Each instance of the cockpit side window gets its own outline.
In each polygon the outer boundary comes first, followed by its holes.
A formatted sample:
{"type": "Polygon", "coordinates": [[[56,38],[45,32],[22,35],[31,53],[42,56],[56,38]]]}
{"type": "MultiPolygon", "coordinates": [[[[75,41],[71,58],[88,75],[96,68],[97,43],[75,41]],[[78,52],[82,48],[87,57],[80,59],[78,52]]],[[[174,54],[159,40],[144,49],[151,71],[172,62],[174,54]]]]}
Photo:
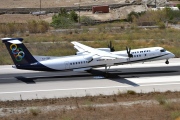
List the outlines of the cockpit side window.
{"type": "Polygon", "coordinates": [[[161,49],[160,52],[165,52],[166,50],[165,49],[161,49]]]}

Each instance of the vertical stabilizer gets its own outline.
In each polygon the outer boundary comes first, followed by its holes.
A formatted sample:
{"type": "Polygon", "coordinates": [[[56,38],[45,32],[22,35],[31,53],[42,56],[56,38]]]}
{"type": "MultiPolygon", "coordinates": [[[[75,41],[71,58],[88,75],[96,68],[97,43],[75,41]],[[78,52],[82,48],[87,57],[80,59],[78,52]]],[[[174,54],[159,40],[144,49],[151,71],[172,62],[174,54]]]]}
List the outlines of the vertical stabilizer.
{"type": "Polygon", "coordinates": [[[2,42],[5,43],[6,46],[8,50],[11,57],[12,58],[15,65],[24,65],[31,64],[37,62],[37,60],[33,57],[29,51],[22,42],[24,40],[21,38],[2,38],[2,42]]]}

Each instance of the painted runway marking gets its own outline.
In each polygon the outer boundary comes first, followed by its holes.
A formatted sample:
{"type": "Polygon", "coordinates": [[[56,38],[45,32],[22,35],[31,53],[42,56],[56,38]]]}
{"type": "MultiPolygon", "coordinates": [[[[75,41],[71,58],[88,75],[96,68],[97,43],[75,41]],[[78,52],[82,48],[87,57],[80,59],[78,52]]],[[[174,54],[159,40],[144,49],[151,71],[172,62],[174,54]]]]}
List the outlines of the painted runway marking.
{"type": "MultiPolygon", "coordinates": [[[[82,88],[74,88],[60,89],[55,89],[43,90],[39,90],[25,91],[20,91],[6,92],[0,92],[0,94],[9,94],[22,93],[26,93],[41,92],[45,92],[60,91],[64,91],[79,90],[86,90],[101,89],[116,88],[122,88],[129,87],[133,87],[135,86],[127,85],[125,86],[110,86],[100,87],[96,87],[82,88]]],[[[173,85],[179,85],[180,83],[165,83],[161,84],[151,84],[143,85],[139,85],[139,87],[154,86],[158,86],[173,85]]]]}

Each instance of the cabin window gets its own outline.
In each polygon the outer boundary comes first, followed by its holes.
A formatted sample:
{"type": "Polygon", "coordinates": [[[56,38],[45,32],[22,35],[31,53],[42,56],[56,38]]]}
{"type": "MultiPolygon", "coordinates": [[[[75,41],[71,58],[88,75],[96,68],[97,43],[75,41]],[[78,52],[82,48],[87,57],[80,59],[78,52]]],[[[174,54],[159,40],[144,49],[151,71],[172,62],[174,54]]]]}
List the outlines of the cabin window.
{"type": "Polygon", "coordinates": [[[72,63],[69,64],[72,65],[72,63]]]}
{"type": "Polygon", "coordinates": [[[165,49],[161,49],[160,52],[165,52],[166,50],[165,49]]]}

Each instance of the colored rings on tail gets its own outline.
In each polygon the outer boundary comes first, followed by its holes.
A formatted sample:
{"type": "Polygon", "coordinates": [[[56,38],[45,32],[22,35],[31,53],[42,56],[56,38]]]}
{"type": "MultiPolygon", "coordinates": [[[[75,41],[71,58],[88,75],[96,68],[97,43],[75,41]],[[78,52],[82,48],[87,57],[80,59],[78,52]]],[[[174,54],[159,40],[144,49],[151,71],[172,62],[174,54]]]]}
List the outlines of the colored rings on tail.
{"type": "Polygon", "coordinates": [[[25,54],[22,48],[17,48],[19,47],[15,44],[11,44],[10,46],[10,50],[11,50],[13,55],[14,55],[16,61],[22,61],[23,57],[24,59],[25,54]]]}

